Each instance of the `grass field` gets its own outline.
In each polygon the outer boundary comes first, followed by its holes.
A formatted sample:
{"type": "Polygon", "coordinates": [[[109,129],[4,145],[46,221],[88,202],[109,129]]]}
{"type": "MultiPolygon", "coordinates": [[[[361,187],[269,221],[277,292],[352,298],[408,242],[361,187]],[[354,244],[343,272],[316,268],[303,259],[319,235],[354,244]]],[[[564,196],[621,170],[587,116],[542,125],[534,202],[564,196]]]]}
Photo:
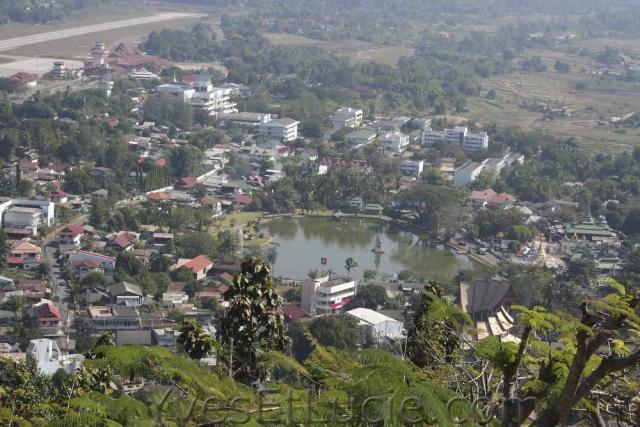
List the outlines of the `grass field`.
{"type": "Polygon", "coordinates": [[[528,74],[513,74],[494,77],[483,82],[483,95],[490,89],[495,90],[497,97],[494,101],[481,97],[472,98],[468,105],[470,118],[483,124],[496,123],[503,126],[510,125],[517,125],[526,130],[543,130],[555,135],[567,137],[575,137],[580,144],[589,149],[607,149],[613,151],[619,151],[640,142],[640,130],[628,129],[623,133],[616,133],[605,124],[614,116],[621,116],[631,112],[640,111],[640,92],[586,90],[576,91],[574,85],[578,82],[593,83],[595,78],[575,72],[564,74],[551,72],[528,74]],[[545,120],[541,112],[531,111],[526,105],[541,103],[560,108],[565,107],[573,111],[572,117],[566,117],[545,120]]]}
{"type": "Polygon", "coordinates": [[[359,62],[368,62],[372,61],[390,65],[396,65],[400,58],[413,55],[414,49],[402,46],[387,46],[356,40],[339,41],[333,42],[319,40],[291,34],[279,33],[269,33],[265,36],[274,44],[285,46],[300,46],[317,47],[322,48],[342,56],[348,57],[354,61],[359,62]]]}

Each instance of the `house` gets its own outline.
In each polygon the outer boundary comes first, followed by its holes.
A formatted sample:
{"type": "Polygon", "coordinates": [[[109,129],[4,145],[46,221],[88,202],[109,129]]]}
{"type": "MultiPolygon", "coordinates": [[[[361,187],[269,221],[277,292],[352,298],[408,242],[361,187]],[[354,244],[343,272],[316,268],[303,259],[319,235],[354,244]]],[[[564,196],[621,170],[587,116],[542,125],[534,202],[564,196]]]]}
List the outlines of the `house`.
{"type": "Polygon", "coordinates": [[[151,192],[146,194],[146,199],[151,202],[159,202],[168,201],[169,199],[169,195],[165,192],[151,192]]]}
{"type": "Polygon", "coordinates": [[[140,248],[142,249],[133,249],[131,252],[135,258],[139,260],[142,264],[146,266],[147,265],[151,262],[152,258],[155,253],[155,251],[151,249],[144,249],[140,248]]]}
{"type": "Polygon", "coordinates": [[[60,349],[57,343],[50,339],[38,339],[30,340],[26,352],[32,357],[41,373],[51,376],[61,369],[67,374],[71,375],[81,368],[84,361],[84,356],[79,354],[64,354],[60,349]]]}
{"type": "Polygon", "coordinates": [[[357,283],[355,280],[338,278],[332,278],[329,276],[318,278],[305,280],[302,285],[301,304],[301,309],[315,317],[319,315],[330,314],[350,303],[356,292],[357,283]]]}
{"type": "Polygon", "coordinates": [[[222,215],[222,202],[218,199],[210,196],[206,196],[200,199],[200,204],[205,208],[211,212],[213,217],[216,217],[222,215]]]}
{"type": "Polygon", "coordinates": [[[173,242],[174,237],[174,233],[153,233],[152,236],[152,245],[156,247],[163,247],[173,242]]]}
{"type": "Polygon", "coordinates": [[[94,273],[105,273],[104,269],[99,262],[92,259],[84,259],[82,260],[78,260],[70,261],[69,263],[74,273],[80,276],[81,278],[89,274],[94,273]]]}
{"type": "Polygon", "coordinates": [[[60,189],[55,189],[51,191],[49,191],[47,196],[49,201],[56,203],[67,203],[68,201],[68,195],[67,193],[60,189]]]}
{"type": "Polygon", "coordinates": [[[487,190],[473,191],[467,199],[474,208],[478,209],[486,206],[501,209],[506,209],[512,207],[515,201],[514,197],[506,193],[497,193],[491,189],[485,189],[487,190]]]}
{"type": "Polygon", "coordinates": [[[345,312],[345,314],[356,319],[359,325],[363,327],[365,336],[363,342],[365,341],[366,337],[371,338],[379,344],[386,341],[395,341],[401,339],[405,333],[403,321],[399,321],[370,309],[364,308],[356,308],[345,312]]]}
{"type": "Polygon", "coordinates": [[[281,142],[294,142],[298,137],[298,128],[299,122],[289,118],[278,119],[272,120],[258,126],[258,133],[260,134],[281,142]]]}
{"type": "Polygon", "coordinates": [[[357,109],[349,107],[343,107],[339,109],[329,118],[332,124],[333,128],[339,129],[340,128],[357,128],[361,126],[363,121],[363,112],[361,109],[357,109]]]}
{"type": "Polygon", "coordinates": [[[204,256],[200,255],[192,259],[179,259],[176,265],[171,268],[173,269],[184,268],[192,271],[195,280],[200,280],[205,278],[208,273],[213,267],[213,263],[209,259],[204,256]]]}
{"type": "Polygon", "coordinates": [[[191,177],[184,177],[179,179],[176,183],[174,187],[177,190],[182,191],[186,191],[190,190],[194,188],[196,184],[196,182],[195,178],[191,177]]]}
{"type": "Polygon", "coordinates": [[[165,307],[179,307],[184,304],[188,303],[189,298],[187,294],[183,291],[172,291],[166,290],[168,291],[162,294],[162,305],[165,307]]]}
{"type": "Polygon", "coordinates": [[[96,330],[101,331],[108,330],[112,331],[127,330],[136,330],[140,329],[140,315],[137,307],[127,306],[115,306],[111,307],[101,306],[93,306],[88,309],[89,319],[96,330]]]}
{"type": "Polygon", "coordinates": [[[38,267],[42,260],[42,249],[38,246],[31,243],[27,240],[21,240],[14,243],[11,247],[10,256],[7,260],[7,264],[8,266],[21,268],[27,270],[38,268],[38,267]]]}
{"type": "Polygon", "coordinates": [[[282,310],[284,317],[286,323],[291,323],[295,322],[311,320],[312,316],[308,313],[303,310],[299,305],[293,304],[290,304],[282,306],[282,310]]]}
{"type": "Polygon", "coordinates": [[[114,235],[109,239],[108,246],[112,247],[119,251],[123,252],[132,250],[139,239],[139,233],[136,233],[128,231],[124,231],[114,235]]]}
{"type": "Polygon", "coordinates": [[[23,173],[27,173],[25,174],[33,173],[37,173],[40,169],[37,162],[27,159],[23,159],[18,162],[18,166],[22,174],[23,173]]]}
{"type": "Polygon", "coordinates": [[[58,233],[56,239],[60,246],[72,246],[79,247],[84,233],[84,226],[77,224],[70,224],[63,227],[58,233]]]}
{"type": "Polygon", "coordinates": [[[139,286],[125,281],[109,286],[108,290],[113,303],[120,306],[141,306],[144,300],[144,296],[139,286]]]}
{"type": "Polygon", "coordinates": [[[102,269],[105,273],[110,274],[114,272],[116,257],[111,257],[106,255],[84,251],[77,251],[69,256],[69,263],[78,274],[82,275],[87,273],[87,269],[95,270],[96,269],[102,269]]]}
{"type": "Polygon", "coordinates": [[[454,175],[454,185],[457,187],[464,187],[475,181],[483,170],[485,165],[475,162],[469,162],[455,170],[454,175]]]}
{"type": "Polygon", "coordinates": [[[62,334],[63,320],[60,311],[53,304],[53,303],[47,300],[42,300],[42,301],[32,306],[32,316],[37,319],[38,326],[43,335],[48,336],[54,336],[62,334]]]}
{"type": "Polygon", "coordinates": [[[401,174],[405,176],[409,176],[420,177],[424,169],[424,160],[402,160],[399,167],[401,174]]]}
{"type": "Polygon", "coordinates": [[[24,87],[29,88],[33,88],[37,86],[39,78],[38,74],[34,74],[23,72],[19,72],[9,77],[11,80],[24,87]]]}
{"type": "Polygon", "coordinates": [[[461,282],[459,286],[459,302],[463,311],[469,315],[475,324],[473,339],[481,340],[490,336],[497,336],[503,341],[519,342],[518,338],[510,333],[514,325],[514,320],[509,314],[508,309],[511,305],[513,297],[510,283],[500,280],[488,279],[486,280],[479,280],[472,283],[461,282]]]}
{"type": "Polygon", "coordinates": [[[181,333],[172,328],[152,328],[151,331],[154,342],[156,345],[172,349],[176,348],[177,340],[181,333]]]}
{"type": "Polygon", "coordinates": [[[115,338],[115,342],[117,346],[126,346],[130,345],[145,346],[149,346],[153,345],[154,341],[152,331],[147,329],[141,330],[121,330],[116,331],[115,338]]]}
{"type": "Polygon", "coordinates": [[[249,196],[244,194],[239,194],[235,196],[234,196],[232,200],[233,208],[236,210],[241,210],[248,206],[252,203],[253,199],[249,196]]]}
{"type": "Polygon", "coordinates": [[[409,143],[409,137],[403,133],[398,131],[392,131],[383,133],[378,137],[382,144],[384,152],[388,154],[400,154],[405,151],[409,143]]]}
{"type": "Polygon", "coordinates": [[[357,130],[349,133],[344,136],[344,141],[349,144],[354,146],[358,146],[367,145],[373,142],[378,134],[375,131],[367,129],[363,129],[361,130],[357,130]]]}

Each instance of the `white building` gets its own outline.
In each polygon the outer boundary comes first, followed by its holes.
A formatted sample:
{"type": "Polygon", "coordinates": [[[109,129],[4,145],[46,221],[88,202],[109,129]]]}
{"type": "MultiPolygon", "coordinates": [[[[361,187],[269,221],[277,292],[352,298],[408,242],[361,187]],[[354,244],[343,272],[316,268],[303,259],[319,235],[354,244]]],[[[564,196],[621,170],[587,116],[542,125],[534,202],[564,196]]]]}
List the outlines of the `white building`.
{"type": "Polygon", "coordinates": [[[356,308],[346,312],[346,314],[358,320],[358,323],[365,328],[365,333],[373,338],[377,342],[388,340],[394,341],[403,338],[404,327],[403,322],[399,321],[370,309],[364,308],[356,308]]]}
{"type": "Polygon", "coordinates": [[[489,138],[488,134],[485,132],[481,133],[473,134],[466,134],[464,138],[462,147],[465,151],[476,152],[488,148],[489,138]]]}
{"type": "Polygon", "coordinates": [[[334,128],[342,128],[346,127],[351,128],[356,128],[361,126],[363,121],[363,112],[361,109],[357,109],[349,107],[342,107],[336,111],[334,115],[329,118],[334,128]]]}
{"type": "Polygon", "coordinates": [[[211,116],[217,116],[221,114],[233,114],[238,113],[237,104],[230,101],[232,90],[228,88],[214,87],[211,83],[211,76],[204,74],[197,75],[196,81],[193,86],[195,93],[191,99],[191,103],[194,108],[206,111],[211,116]]]}
{"type": "Polygon", "coordinates": [[[156,87],[156,93],[162,95],[166,94],[182,100],[185,102],[189,101],[194,97],[196,92],[194,88],[187,86],[183,85],[171,84],[163,84],[156,87]]]}
{"type": "Polygon", "coordinates": [[[394,131],[392,132],[387,132],[380,135],[379,138],[383,144],[383,148],[385,153],[398,154],[404,152],[409,144],[409,137],[403,133],[398,131],[394,131]]]}
{"type": "Polygon", "coordinates": [[[455,170],[454,177],[454,185],[457,187],[464,187],[475,181],[480,174],[484,168],[483,164],[475,162],[471,162],[466,164],[455,170]]]}
{"type": "Polygon", "coordinates": [[[306,280],[302,285],[301,304],[302,309],[313,316],[329,314],[347,305],[356,294],[357,281],[349,279],[333,278],[327,277],[306,280]]]}
{"type": "Polygon", "coordinates": [[[422,145],[430,145],[444,140],[444,133],[440,131],[436,131],[429,127],[425,127],[422,133],[422,145]]]}
{"type": "Polygon", "coordinates": [[[55,216],[55,203],[49,201],[17,199],[0,198],[0,223],[3,228],[9,227],[28,228],[32,231],[33,235],[37,234],[40,224],[49,227],[54,224],[55,216]]]}
{"type": "Polygon", "coordinates": [[[374,141],[377,135],[375,131],[367,129],[361,129],[363,130],[358,130],[351,132],[344,136],[344,141],[347,143],[355,146],[366,145],[374,141]]]}
{"type": "Polygon", "coordinates": [[[159,76],[149,71],[144,68],[140,68],[140,69],[132,71],[133,72],[128,73],[128,76],[134,79],[141,81],[147,81],[160,80],[159,76]]]}
{"type": "Polygon", "coordinates": [[[272,120],[271,114],[267,113],[243,112],[238,113],[230,114],[219,114],[217,119],[221,120],[224,125],[233,124],[241,126],[253,127],[257,127],[261,125],[265,124],[272,120]]]}
{"type": "Polygon", "coordinates": [[[412,176],[419,177],[422,173],[424,169],[424,160],[404,160],[400,162],[400,172],[405,176],[412,176]]]}
{"type": "Polygon", "coordinates": [[[259,126],[258,129],[259,134],[266,136],[281,142],[294,142],[298,137],[298,121],[288,118],[272,120],[259,126]]]}
{"type": "Polygon", "coordinates": [[[457,126],[451,129],[445,129],[443,133],[443,137],[445,142],[450,143],[462,144],[468,132],[468,127],[457,126]]]}
{"type": "Polygon", "coordinates": [[[106,255],[95,253],[83,251],[77,251],[69,256],[69,264],[73,266],[76,263],[88,261],[97,265],[107,273],[112,273],[114,270],[116,261],[115,257],[111,257],[106,255]]]}
{"type": "Polygon", "coordinates": [[[35,339],[30,341],[26,352],[31,355],[35,359],[37,366],[41,373],[48,375],[52,375],[61,368],[66,374],[72,374],[81,368],[85,356],[78,354],[63,354],[59,348],[56,342],[50,339],[35,339]]]}

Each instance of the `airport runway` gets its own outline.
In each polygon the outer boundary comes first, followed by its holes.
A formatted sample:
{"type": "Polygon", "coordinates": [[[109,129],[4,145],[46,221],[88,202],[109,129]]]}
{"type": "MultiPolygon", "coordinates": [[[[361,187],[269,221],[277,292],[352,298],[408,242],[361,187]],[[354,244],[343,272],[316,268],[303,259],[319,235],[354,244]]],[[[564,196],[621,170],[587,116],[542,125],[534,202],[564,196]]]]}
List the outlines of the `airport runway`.
{"type": "Polygon", "coordinates": [[[202,15],[187,13],[163,13],[155,15],[141,18],[137,18],[84,26],[36,34],[31,35],[0,40],[0,52],[8,51],[25,46],[89,34],[122,28],[184,18],[203,16],[202,15]]]}

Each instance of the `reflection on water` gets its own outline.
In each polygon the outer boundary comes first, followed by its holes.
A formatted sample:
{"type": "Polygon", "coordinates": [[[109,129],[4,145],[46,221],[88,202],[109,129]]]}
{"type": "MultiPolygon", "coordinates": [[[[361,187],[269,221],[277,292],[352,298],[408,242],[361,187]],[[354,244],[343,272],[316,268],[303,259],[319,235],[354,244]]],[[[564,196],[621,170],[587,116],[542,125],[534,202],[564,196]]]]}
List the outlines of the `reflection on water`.
{"type": "Polygon", "coordinates": [[[309,270],[332,270],[339,274],[346,274],[344,264],[346,257],[353,257],[359,265],[351,271],[351,276],[361,278],[364,270],[370,269],[389,274],[393,274],[408,269],[419,275],[435,279],[447,279],[453,277],[460,270],[474,268],[466,257],[457,255],[446,249],[423,246],[418,236],[410,232],[392,230],[380,223],[356,219],[343,219],[339,222],[324,218],[305,218],[301,219],[281,219],[268,222],[263,225],[261,230],[272,235],[277,246],[278,255],[274,270],[276,276],[301,279],[306,278],[309,270]],[[374,253],[375,239],[379,234],[384,252],[380,254],[374,253]],[[321,258],[327,258],[327,265],[321,265],[321,258]]]}

